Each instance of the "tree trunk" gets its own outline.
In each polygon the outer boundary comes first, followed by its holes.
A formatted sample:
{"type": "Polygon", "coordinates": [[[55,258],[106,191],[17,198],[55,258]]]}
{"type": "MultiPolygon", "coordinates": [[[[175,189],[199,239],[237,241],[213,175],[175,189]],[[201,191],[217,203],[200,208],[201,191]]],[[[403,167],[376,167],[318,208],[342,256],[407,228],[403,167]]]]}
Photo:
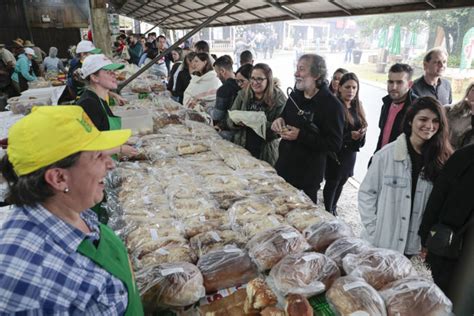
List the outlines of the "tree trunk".
{"type": "Polygon", "coordinates": [[[106,0],[90,0],[91,16],[92,30],[94,43],[96,47],[100,48],[105,55],[112,57],[112,47],[111,34],[109,26],[107,10],[106,5],[106,0]]]}
{"type": "Polygon", "coordinates": [[[453,45],[453,50],[452,54],[457,56],[461,56],[462,50],[463,40],[465,35],[468,31],[470,28],[474,26],[474,9],[470,9],[468,14],[464,16],[461,16],[459,20],[459,35],[457,39],[453,45]]]}
{"type": "Polygon", "coordinates": [[[434,25],[430,26],[428,39],[427,46],[427,51],[434,47],[437,33],[437,26],[432,26],[434,25]]]}

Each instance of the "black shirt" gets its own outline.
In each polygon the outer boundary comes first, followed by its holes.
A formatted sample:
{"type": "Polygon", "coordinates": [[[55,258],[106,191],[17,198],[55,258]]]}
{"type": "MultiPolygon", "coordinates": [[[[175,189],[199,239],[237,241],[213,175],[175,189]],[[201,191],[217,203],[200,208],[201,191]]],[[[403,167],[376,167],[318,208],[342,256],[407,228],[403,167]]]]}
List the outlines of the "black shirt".
{"type": "Polygon", "coordinates": [[[177,79],[175,93],[178,98],[178,100],[181,104],[183,103],[184,93],[189,84],[191,79],[191,75],[187,69],[184,69],[179,72],[177,79]]]}
{"type": "Polygon", "coordinates": [[[108,120],[107,115],[114,116],[111,110],[106,101],[99,98],[96,93],[88,89],[86,89],[83,93],[80,98],[76,103],[77,105],[81,106],[99,131],[108,131],[110,128],[108,120]]]}
{"type": "Polygon", "coordinates": [[[240,89],[238,85],[236,79],[230,78],[225,81],[221,87],[219,87],[216,93],[216,101],[215,106],[211,113],[212,118],[215,123],[225,120],[227,115],[227,111],[231,108],[236,97],[240,89]]]}
{"type": "MultiPolygon", "coordinates": [[[[261,154],[262,145],[265,140],[258,135],[252,128],[246,127],[246,140],[245,147],[255,158],[260,158],[261,154]]],[[[264,102],[253,99],[249,105],[247,111],[264,111],[266,106],[264,102]]]]}
{"type": "Polygon", "coordinates": [[[407,141],[407,145],[408,151],[412,165],[412,169],[411,174],[412,178],[411,193],[411,203],[413,209],[414,195],[415,197],[416,187],[419,176],[424,164],[422,155],[416,152],[412,145],[410,141],[409,136],[406,136],[407,141]]]}

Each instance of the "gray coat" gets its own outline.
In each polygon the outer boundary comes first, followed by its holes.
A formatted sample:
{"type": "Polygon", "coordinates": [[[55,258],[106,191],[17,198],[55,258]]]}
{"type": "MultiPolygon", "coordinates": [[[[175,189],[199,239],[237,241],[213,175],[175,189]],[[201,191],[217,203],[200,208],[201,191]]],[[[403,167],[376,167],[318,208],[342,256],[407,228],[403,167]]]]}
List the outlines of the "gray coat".
{"type": "Polygon", "coordinates": [[[415,195],[413,203],[413,208],[411,212],[411,161],[408,152],[407,143],[405,134],[401,134],[395,141],[385,146],[373,156],[372,162],[360,187],[358,196],[359,210],[364,230],[361,236],[376,246],[396,250],[407,255],[417,255],[421,249],[421,243],[418,231],[427,201],[432,189],[432,182],[424,179],[421,172],[417,182],[415,195]]]}

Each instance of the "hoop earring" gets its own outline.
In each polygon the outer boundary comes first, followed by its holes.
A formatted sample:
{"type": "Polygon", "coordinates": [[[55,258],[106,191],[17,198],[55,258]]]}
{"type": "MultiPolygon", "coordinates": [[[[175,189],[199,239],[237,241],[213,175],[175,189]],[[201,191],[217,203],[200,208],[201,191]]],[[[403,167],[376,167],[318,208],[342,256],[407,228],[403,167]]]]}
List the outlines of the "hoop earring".
{"type": "Polygon", "coordinates": [[[69,188],[66,187],[63,191],[64,193],[68,193],[69,192],[69,188]]]}

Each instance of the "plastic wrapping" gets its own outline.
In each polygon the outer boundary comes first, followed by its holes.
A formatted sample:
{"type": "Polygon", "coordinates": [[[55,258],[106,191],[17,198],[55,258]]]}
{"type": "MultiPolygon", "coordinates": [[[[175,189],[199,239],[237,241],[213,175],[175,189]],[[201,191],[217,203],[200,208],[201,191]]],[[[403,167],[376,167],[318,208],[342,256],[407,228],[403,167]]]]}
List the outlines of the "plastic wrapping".
{"type": "Polygon", "coordinates": [[[328,257],[335,261],[338,266],[342,269],[342,261],[344,257],[348,254],[360,254],[360,253],[368,250],[372,247],[370,243],[363,239],[352,237],[343,237],[333,242],[327,249],[325,253],[328,257]]]}
{"type": "Polygon", "coordinates": [[[252,280],[247,284],[246,288],[247,296],[244,305],[244,315],[250,314],[251,315],[259,315],[261,310],[265,309],[267,307],[273,306],[277,304],[277,297],[262,278],[257,278],[252,280]]]}
{"type": "Polygon", "coordinates": [[[316,209],[304,209],[296,208],[289,212],[285,216],[286,220],[289,224],[297,229],[301,232],[306,228],[311,225],[322,222],[322,221],[333,220],[334,216],[329,213],[325,211],[321,212],[316,209]]]}
{"type": "Polygon", "coordinates": [[[302,235],[294,228],[288,225],[284,225],[279,227],[267,230],[256,235],[248,242],[247,247],[248,248],[250,257],[255,261],[260,271],[264,271],[270,269],[279,261],[288,254],[299,253],[308,250],[310,247],[302,235]]]}
{"type": "Polygon", "coordinates": [[[270,214],[274,211],[275,207],[272,202],[267,199],[258,196],[256,197],[250,197],[236,202],[228,209],[229,219],[232,226],[237,229],[247,223],[250,223],[261,220],[270,214]]]}
{"type": "Polygon", "coordinates": [[[315,252],[304,252],[306,253],[291,254],[285,257],[280,261],[271,269],[270,274],[271,282],[277,291],[284,296],[291,294],[300,294],[306,297],[310,297],[324,292],[340,275],[340,271],[335,262],[326,256],[315,252]]]}
{"type": "Polygon", "coordinates": [[[26,115],[30,113],[33,106],[38,106],[51,105],[52,103],[51,97],[42,97],[29,96],[25,97],[15,97],[8,99],[8,109],[14,114],[19,114],[26,115]]]}
{"type": "Polygon", "coordinates": [[[230,246],[228,246],[222,249],[212,251],[200,258],[197,265],[203,275],[205,288],[207,293],[211,293],[221,289],[245,284],[256,277],[258,273],[257,268],[248,255],[246,251],[230,246]]]}
{"type": "Polygon", "coordinates": [[[212,251],[224,248],[224,246],[228,245],[232,245],[238,248],[242,248],[246,246],[247,240],[243,235],[237,232],[230,230],[212,230],[210,231],[204,232],[196,235],[190,239],[190,245],[193,251],[200,257],[212,251]]]}
{"type": "Polygon", "coordinates": [[[336,219],[335,220],[325,221],[318,222],[306,228],[303,233],[308,242],[312,247],[316,251],[320,252],[324,252],[330,244],[340,238],[345,237],[350,237],[354,236],[352,229],[344,222],[340,220],[336,219]]]}
{"type": "Polygon", "coordinates": [[[370,315],[385,316],[387,315],[384,301],[378,292],[362,278],[351,276],[344,276],[335,281],[326,293],[326,298],[332,309],[336,314],[341,316],[358,315],[370,315]]]}
{"type": "Polygon", "coordinates": [[[201,273],[195,265],[184,262],[176,262],[172,263],[161,264],[149,268],[140,270],[136,275],[136,280],[142,299],[142,301],[146,310],[154,310],[158,307],[162,306],[167,307],[178,307],[191,305],[196,302],[205,295],[205,289],[203,285],[203,278],[201,273]]]}
{"type": "Polygon", "coordinates": [[[416,275],[416,273],[409,259],[408,259],[402,254],[396,251],[380,248],[376,248],[357,254],[349,254],[344,257],[343,262],[344,271],[349,275],[360,277],[363,279],[377,290],[381,289],[385,285],[396,280],[416,275]]]}
{"type": "Polygon", "coordinates": [[[411,316],[427,315],[431,316],[452,315],[452,303],[446,296],[438,286],[431,281],[420,277],[411,277],[396,281],[386,285],[380,292],[386,303],[387,311],[389,316],[394,316],[398,315],[411,316]]]}
{"type": "Polygon", "coordinates": [[[253,221],[243,224],[241,228],[242,233],[249,239],[261,232],[269,229],[278,227],[282,225],[287,224],[285,220],[281,215],[272,214],[263,217],[255,221],[253,221]]]}

